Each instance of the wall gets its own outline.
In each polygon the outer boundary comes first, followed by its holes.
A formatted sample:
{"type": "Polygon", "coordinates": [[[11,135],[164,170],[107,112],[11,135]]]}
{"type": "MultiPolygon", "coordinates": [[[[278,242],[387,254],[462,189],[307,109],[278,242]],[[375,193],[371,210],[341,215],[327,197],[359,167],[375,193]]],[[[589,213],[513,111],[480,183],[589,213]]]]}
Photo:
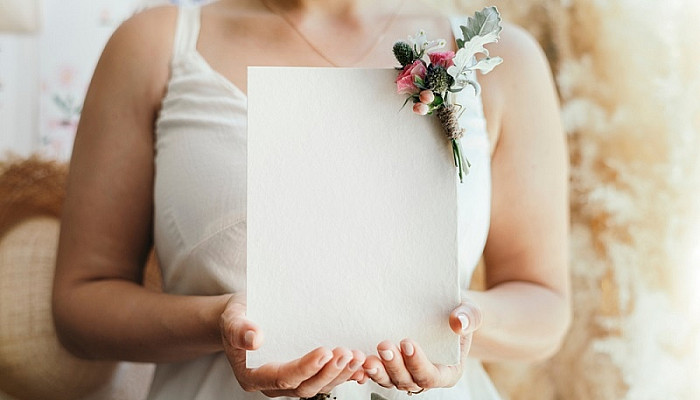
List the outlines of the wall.
{"type": "MultiPolygon", "coordinates": [[[[52,0],[44,0],[42,4],[43,23],[39,32],[16,34],[0,32],[0,157],[9,152],[25,155],[36,152],[51,158],[65,160],[69,158],[76,127],[84,96],[98,58],[108,38],[120,23],[138,9],[169,2],[166,0],[74,0],[67,2],[52,0]]],[[[171,2],[197,2],[198,0],[172,0],[171,2]]]]}
{"type": "Polygon", "coordinates": [[[40,32],[33,34],[0,34],[0,152],[11,151],[24,155],[37,151],[52,158],[67,159],[70,149],[84,94],[102,48],[116,26],[134,10],[137,0],[78,0],[69,2],[47,1],[43,3],[43,25],[40,32]]]}

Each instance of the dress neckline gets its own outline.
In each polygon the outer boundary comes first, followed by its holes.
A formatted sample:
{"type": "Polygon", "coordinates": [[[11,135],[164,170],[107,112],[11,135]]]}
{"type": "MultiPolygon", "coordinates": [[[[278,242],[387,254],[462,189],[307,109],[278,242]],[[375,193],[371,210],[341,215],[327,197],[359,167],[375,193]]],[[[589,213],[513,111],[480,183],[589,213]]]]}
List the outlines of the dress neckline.
{"type": "MultiPolygon", "coordinates": [[[[193,16],[196,27],[193,33],[194,34],[192,46],[189,52],[197,62],[225,87],[234,94],[246,100],[248,99],[247,93],[218,71],[212,67],[210,63],[206,59],[199,51],[197,47],[199,40],[199,35],[200,31],[202,14],[201,11],[202,6],[198,5],[190,8],[195,12],[193,16]]],[[[460,17],[451,16],[447,16],[447,20],[451,27],[452,33],[450,39],[452,43],[456,43],[456,39],[458,35],[458,26],[457,19],[460,17]]],[[[346,67],[349,68],[363,68],[361,67],[346,67]]],[[[180,12],[182,12],[182,7],[180,7],[180,12]]],[[[343,67],[334,67],[337,68],[345,68],[343,67]]]]}
{"type": "Polygon", "coordinates": [[[246,93],[229,79],[219,72],[213,68],[203,56],[195,49],[192,53],[193,59],[197,62],[209,73],[225,87],[231,91],[235,95],[247,100],[248,97],[246,93]]]}

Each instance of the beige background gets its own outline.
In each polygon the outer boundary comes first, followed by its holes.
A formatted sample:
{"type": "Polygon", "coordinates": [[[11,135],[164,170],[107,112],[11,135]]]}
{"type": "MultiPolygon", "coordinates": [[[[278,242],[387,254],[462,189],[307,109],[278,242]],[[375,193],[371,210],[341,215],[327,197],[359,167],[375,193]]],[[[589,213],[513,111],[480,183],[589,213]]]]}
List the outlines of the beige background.
{"type": "Polygon", "coordinates": [[[491,374],[509,399],[700,399],[700,212],[700,175],[699,170],[700,134],[700,1],[576,0],[562,1],[497,0],[489,2],[458,1],[458,6],[471,10],[476,5],[496,4],[506,19],[521,24],[538,38],[550,60],[562,101],[562,117],[568,137],[572,164],[571,188],[572,236],[571,259],[575,320],[561,352],[550,361],[531,366],[516,363],[490,366],[491,374]]]}

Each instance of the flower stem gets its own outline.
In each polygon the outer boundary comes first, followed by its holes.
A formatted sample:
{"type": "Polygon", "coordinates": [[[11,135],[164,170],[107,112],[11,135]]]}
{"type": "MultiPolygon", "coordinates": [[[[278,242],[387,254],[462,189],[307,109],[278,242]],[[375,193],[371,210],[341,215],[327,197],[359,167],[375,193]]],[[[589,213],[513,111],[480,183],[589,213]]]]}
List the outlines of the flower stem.
{"type": "Polygon", "coordinates": [[[461,144],[458,139],[451,139],[455,164],[455,166],[458,170],[460,181],[460,183],[463,183],[463,175],[468,174],[471,166],[470,162],[465,158],[463,157],[463,153],[462,149],[461,144]]]}

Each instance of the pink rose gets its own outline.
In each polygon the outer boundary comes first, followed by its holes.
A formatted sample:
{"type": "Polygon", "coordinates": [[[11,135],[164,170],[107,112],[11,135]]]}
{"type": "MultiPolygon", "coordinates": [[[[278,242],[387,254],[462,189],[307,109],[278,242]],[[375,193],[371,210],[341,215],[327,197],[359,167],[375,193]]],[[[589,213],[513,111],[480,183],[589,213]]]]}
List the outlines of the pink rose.
{"type": "Polygon", "coordinates": [[[420,60],[415,60],[412,65],[407,65],[399,75],[396,80],[398,94],[407,94],[412,95],[417,93],[421,90],[415,85],[415,78],[418,77],[424,79],[427,72],[427,69],[424,63],[420,60]]]}
{"type": "Polygon", "coordinates": [[[436,52],[428,54],[431,64],[441,66],[446,69],[449,67],[455,65],[453,60],[455,53],[451,51],[447,51],[445,52],[436,52]]]}

